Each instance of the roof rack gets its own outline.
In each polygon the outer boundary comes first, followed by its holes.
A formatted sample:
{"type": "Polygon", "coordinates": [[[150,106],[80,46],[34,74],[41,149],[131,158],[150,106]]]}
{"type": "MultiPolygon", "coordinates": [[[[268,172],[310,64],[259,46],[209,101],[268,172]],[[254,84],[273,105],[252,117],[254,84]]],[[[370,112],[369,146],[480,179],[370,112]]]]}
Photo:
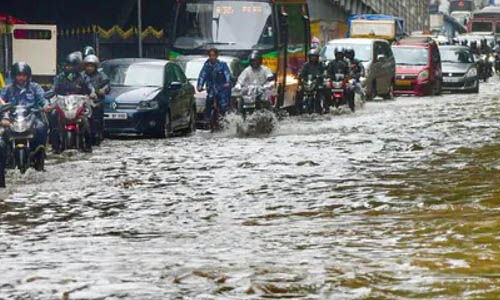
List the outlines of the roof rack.
{"type": "Polygon", "coordinates": [[[431,44],[435,43],[434,39],[432,37],[428,36],[420,36],[416,37],[415,36],[411,37],[406,37],[400,40],[397,44],[400,45],[406,45],[425,44],[431,44]]]}

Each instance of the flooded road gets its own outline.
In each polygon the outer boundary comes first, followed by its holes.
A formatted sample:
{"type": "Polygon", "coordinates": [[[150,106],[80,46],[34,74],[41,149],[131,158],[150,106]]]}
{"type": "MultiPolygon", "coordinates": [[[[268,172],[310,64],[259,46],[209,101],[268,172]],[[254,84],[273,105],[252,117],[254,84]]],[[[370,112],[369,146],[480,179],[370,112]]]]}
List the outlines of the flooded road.
{"type": "Polygon", "coordinates": [[[369,103],[355,114],[291,118],[281,122],[276,133],[267,138],[238,138],[231,130],[215,135],[202,131],[191,137],[166,140],[120,139],[108,141],[92,155],[79,154],[61,159],[51,158],[45,174],[8,175],[9,188],[0,198],[0,299],[414,299],[500,299],[500,100],[497,83],[484,84],[480,95],[447,95],[431,98],[400,98],[396,101],[369,103]]]}

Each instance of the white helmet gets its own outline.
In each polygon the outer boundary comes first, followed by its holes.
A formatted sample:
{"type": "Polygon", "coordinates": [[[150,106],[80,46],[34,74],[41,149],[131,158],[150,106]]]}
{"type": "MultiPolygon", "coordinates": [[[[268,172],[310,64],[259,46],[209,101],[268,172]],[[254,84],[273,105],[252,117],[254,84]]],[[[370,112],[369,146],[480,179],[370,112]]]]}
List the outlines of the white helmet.
{"type": "Polygon", "coordinates": [[[97,67],[98,67],[100,63],[99,58],[95,55],[91,55],[93,54],[86,56],[83,61],[84,64],[93,64],[97,67]]]}

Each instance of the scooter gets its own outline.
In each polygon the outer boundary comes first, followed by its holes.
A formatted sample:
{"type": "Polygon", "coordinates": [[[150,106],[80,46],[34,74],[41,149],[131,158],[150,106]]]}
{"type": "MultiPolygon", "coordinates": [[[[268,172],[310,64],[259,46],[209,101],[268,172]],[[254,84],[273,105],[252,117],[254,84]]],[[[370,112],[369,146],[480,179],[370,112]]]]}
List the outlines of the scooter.
{"type": "Polygon", "coordinates": [[[71,149],[83,150],[91,149],[90,119],[92,115],[92,110],[93,102],[87,95],[75,95],[59,96],[61,95],[55,97],[54,103],[56,111],[59,115],[59,119],[61,123],[59,127],[63,129],[60,135],[60,143],[61,151],[71,149]]]}
{"type": "Polygon", "coordinates": [[[40,109],[36,109],[31,106],[11,106],[9,118],[11,125],[7,130],[9,144],[8,147],[7,162],[10,162],[13,169],[18,168],[23,175],[31,166],[38,171],[43,171],[45,162],[46,153],[45,145],[39,145],[36,149],[32,149],[32,145],[36,137],[35,123],[36,119],[36,114],[40,113],[40,109]]]}

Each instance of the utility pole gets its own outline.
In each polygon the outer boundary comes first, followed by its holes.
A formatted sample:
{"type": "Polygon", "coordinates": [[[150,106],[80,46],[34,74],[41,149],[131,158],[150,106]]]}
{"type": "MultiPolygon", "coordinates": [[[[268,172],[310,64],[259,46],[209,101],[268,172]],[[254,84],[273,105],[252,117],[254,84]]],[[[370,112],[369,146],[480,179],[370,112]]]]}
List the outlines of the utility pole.
{"type": "Polygon", "coordinates": [[[143,50],[142,31],[142,0],[137,0],[138,20],[138,54],[139,58],[142,58],[143,56],[143,50]]]}

